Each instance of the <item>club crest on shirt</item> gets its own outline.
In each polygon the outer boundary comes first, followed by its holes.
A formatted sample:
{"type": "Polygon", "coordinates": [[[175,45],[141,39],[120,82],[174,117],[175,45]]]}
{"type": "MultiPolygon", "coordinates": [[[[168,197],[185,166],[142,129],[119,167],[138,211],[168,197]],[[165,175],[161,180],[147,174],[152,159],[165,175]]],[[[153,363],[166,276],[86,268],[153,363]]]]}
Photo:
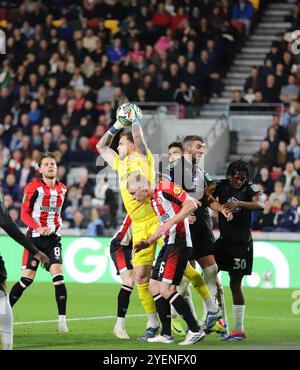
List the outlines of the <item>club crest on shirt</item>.
{"type": "MultiPolygon", "coordinates": [[[[233,209],[232,212],[233,213],[237,213],[241,211],[241,207],[237,207],[233,209]]],[[[228,199],[227,202],[239,201],[240,200],[234,197],[232,197],[228,199]]]]}
{"type": "Polygon", "coordinates": [[[173,191],[175,195],[179,196],[181,193],[182,195],[183,189],[178,186],[174,186],[174,187],[173,191]]]}

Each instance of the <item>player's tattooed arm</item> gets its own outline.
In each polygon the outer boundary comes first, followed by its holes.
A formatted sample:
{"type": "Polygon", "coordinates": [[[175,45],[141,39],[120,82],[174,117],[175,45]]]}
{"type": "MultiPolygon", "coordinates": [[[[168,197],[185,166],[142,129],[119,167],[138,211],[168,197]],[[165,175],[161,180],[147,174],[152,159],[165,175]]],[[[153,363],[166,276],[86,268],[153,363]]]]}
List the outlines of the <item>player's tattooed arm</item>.
{"type": "Polygon", "coordinates": [[[112,166],[114,159],[116,155],[116,152],[110,148],[110,146],[112,142],[115,135],[118,131],[114,132],[110,129],[103,136],[99,141],[96,146],[97,149],[100,154],[107,163],[111,166],[112,166]]]}
{"type": "Polygon", "coordinates": [[[134,119],[133,121],[132,128],[132,133],[135,146],[138,152],[144,155],[147,155],[147,146],[145,141],[144,138],[142,129],[140,125],[140,121],[138,119],[134,119]]]}

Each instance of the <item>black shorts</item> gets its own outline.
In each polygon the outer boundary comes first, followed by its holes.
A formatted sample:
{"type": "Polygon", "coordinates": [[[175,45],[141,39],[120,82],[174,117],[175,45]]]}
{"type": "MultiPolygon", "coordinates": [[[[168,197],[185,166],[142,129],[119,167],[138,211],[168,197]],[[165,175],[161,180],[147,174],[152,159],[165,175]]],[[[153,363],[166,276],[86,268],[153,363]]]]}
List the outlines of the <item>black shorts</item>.
{"type": "MultiPolygon", "coordinates": [[[[52,264],[63,264],[62,257],[62,252],[61,237],[55,234],[54,235],[37,237],[33,238],[30,238],[34,243],[37,247],[37,248],[48,256],[50,262],[47,271],[49,268],[52,264]]],[[[24,250],[22,262],[22,269],[29,269],[35,271],[37,271],[38,266],[40,262],[32,256],[25,248],[24,250]]]]}
{"type": "Polygon", "coordinates": [[[173,244],[165,244],[160,251],[155,264],[152,271],[151,279],[164,282],[173,285],[180,285],[183,275],[185,268],[186,270],[187,263],[190,258],[191,251],[192,247],[187,247],[185,242],[173,244]]]}
{"type": "Polygon", "coordinates": [[[253,261],[253,242],[252,240],[245,242],[237,243],[233,243],[225,240],[219,237],[215,244],[215,257],[219,270],[223,271],[227,271],[231,274],[242,275],[251,275],[252,271],[253,261]]]}
{"type": "Polygon", "coordinates": [[[7,272],[5,266],[4,261],[0,255],[0,290],[1,288],[1,287],[5,282],[7,278],[7,272]]]}
{"type": "Polygon", "coordinates": [[[117,275],[120,275],[122,272],[133,269],[132,262],[132,242],[127,246],[121,245],[119,239],[118,241],[115,237],[111,242],[110,247],[110,255],[113,261],[117,271],[117,275]]]}
{"type": "Polygon", "coordinates": [[[212,230],[207,226],[195,223],[195,224],[190,225],[190,229],[193,247],[192,253],[190,259],[191,260],[198,260],[199,258],[211,255],[214,255],[214,245],[215,239],[212,230]]]}

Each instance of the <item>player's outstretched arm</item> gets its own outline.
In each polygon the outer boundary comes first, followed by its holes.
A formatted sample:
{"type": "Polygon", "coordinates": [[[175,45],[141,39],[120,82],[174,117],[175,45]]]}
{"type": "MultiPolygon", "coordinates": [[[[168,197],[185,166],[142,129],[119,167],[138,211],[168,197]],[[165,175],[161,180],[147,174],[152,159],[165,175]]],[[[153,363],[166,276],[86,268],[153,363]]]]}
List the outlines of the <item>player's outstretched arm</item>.
{"type": "Polygon", "coordinates": [[[40,252],[33,242],[26,237],[15,223],[11,218],[7,210],[2,202],[0,200],[0,225],[8,235],[25,248],[33,255],[37,255],[39,260],[46,266],[48,265],[49,261],[47,256],[40,252]]]}
{"type": "Polygon", "coordinates": [[[132,122],[132,133],[134,142],[136,149],[140,154],[147,155],[147,145],[144,139],[143,131],[140,124],[140,120],[138,118],[134,118],[132,122]]]}
{"type": "Polygon", "coordinates": [[[113,150],[110,147],[111,144],[115,135],[123,128],[121,124],[117,121],[116,121],[112,127],[107,131],[99,141],[96,146],[97,149],[99,153],[107,163],[111,166],[113,165],[114,160],[117,153],[113,150]]]}

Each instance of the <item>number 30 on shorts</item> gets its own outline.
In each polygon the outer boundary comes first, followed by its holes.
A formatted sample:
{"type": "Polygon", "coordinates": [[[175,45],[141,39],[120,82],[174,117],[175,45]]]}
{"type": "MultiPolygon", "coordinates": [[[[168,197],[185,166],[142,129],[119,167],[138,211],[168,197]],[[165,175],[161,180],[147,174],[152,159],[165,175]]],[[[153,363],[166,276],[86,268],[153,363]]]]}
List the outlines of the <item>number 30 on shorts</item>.
{"type": "Polygon", "coordinates": [[[234,264],[233,269],[236,270],[245,270],[246,268],[246,259],[234,258],[234,264]]]}

